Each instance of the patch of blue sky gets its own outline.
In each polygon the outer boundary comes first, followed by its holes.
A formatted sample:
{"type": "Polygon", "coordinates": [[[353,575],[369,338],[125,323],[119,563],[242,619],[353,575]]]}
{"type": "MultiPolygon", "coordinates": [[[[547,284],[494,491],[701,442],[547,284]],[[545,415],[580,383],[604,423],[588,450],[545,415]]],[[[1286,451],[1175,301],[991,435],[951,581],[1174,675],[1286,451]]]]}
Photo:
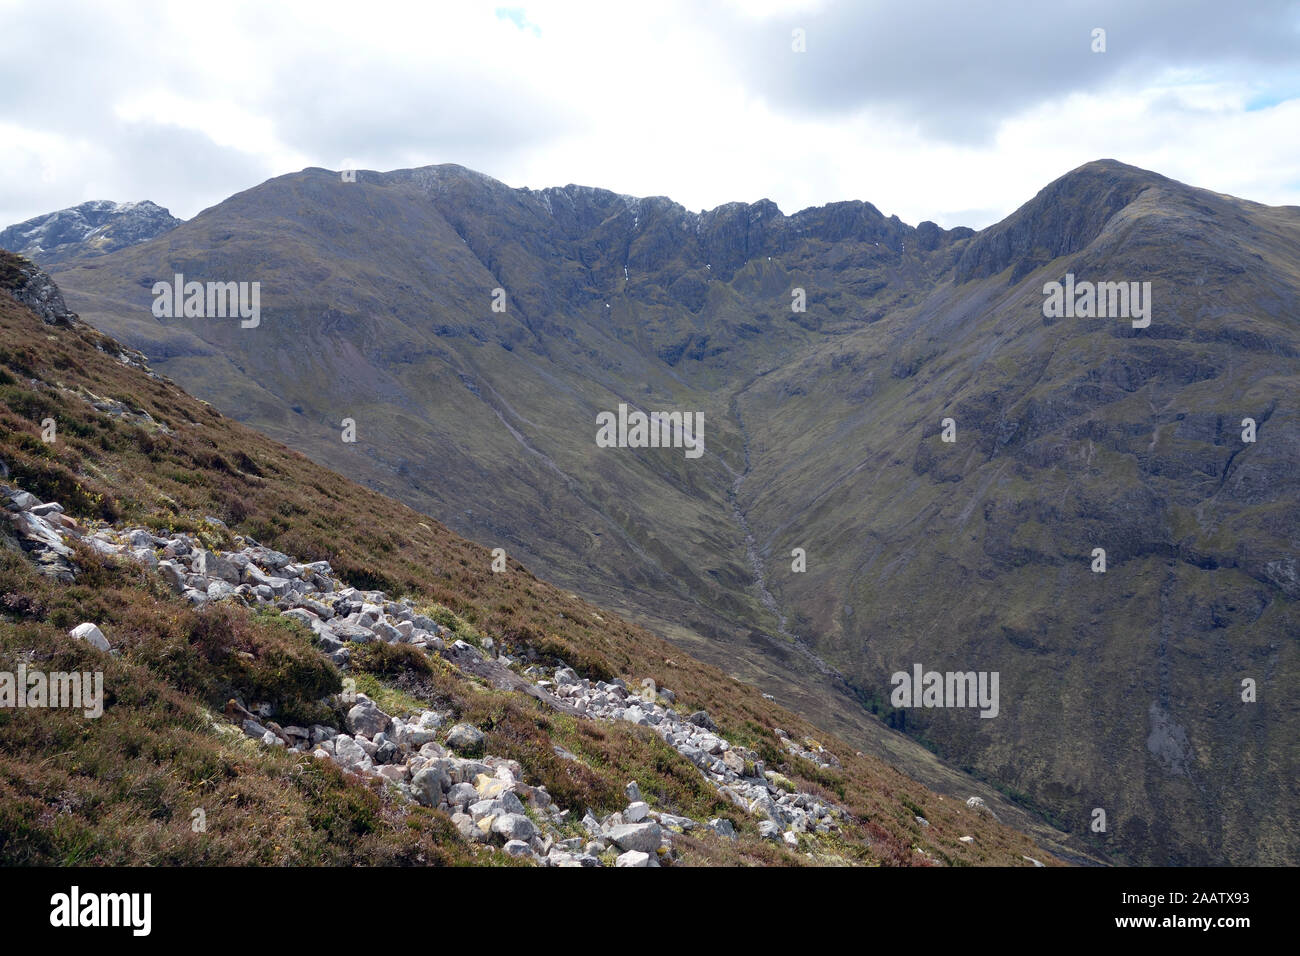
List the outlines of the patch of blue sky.
{"type": "Polygon", "coordinates": [[[540,27],[528,20],[525,9],[521,7],[502,7],[494,9],[495,16],[499,19],[506,20],[512,23],[521,31],[531,32],[535,37],[541,37],[540,27]]]}

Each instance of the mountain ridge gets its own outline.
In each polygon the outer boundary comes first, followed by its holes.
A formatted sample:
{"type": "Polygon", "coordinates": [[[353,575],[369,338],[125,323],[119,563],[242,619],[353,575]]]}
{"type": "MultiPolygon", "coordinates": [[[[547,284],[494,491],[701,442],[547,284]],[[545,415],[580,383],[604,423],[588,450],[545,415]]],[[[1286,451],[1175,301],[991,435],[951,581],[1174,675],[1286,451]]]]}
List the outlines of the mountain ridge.
{"type": "MultiPolygon", "coordinates": [[[[1276,682],[1297,665],[1284,636],[1294,616],[1290,454],[1297,442],[1292,413],[1300,250],[1298,211],[1245,203],[1110,160],[1067,172],[1001,223],[972,234],[907,227],[866,204],[823,207],[794,226],[774,206],[731,204],[712,217],[585,187],[537,194],[443,167],[341,178],[325,171],[289,174],[237,195],[162,237],[104,258],[56,270],[71,305],[214,403],[286,442],[531,564],[799,707],[863,747],[891,747],[872,726],[873,712],[1052,819],[1073,822],[1093,848],[1145,863],[1287,858],[1296,800],[1283,728],[1245,709],[1215,714],[1173,696],[1178,685],[1223,702],[1213,668],[1242,668],[1277,644],[1276,682]],[[1022,706],[984,727],[939,711],[901,713],[888,706],[888,674],[939,654],[961,669],[999,670],[1022,706]],[[147,313],[149,284],[176,271],[263,279],[265,322],[253,336],[203,322],[159,322],[147,313]],[[622,404],[700,410],[708,423],[707,452],[696,465],[641,449],[600,456],[590,447],[596,413],[622,404]],[[1071,271],[1083,278],[1152,282],[1156,312],[1147,330],[1124,321],[1048,319],[1041,288],[1071,271]],[[1216,818],[1241,738],[1283,798],[1257,836],[1242,817],[1216,818]],[[1203,756],[1176,765],[1209,768],[1192,784],[1145,744],[1172,723],[1203,756]],[[1263,420],[1266,440],[1231,451],[1229,421],[1263,420]],[[1168,657],[1179,619],[1213,651],[1168,657]],[[784,631],[845,677],[843,683],[808,672],[784,631]],[[1107,835],[1086,833],[1088,811],[1110,800],[1119,825],[1107,835]],[[1071,634],[1097,648],[1096,673],[1072,669],[1071,634]],[[1106,540],[1109,576],[1087,577],[1087,554],[1106,540]],[[1107,797],[1107,768],[1119,760],[1131,785],[1107,797]],[[1137,679],[1148,706],[1107,689],[1137,679]],[[340,444],[337,422],[358,422],[359,446],[340,444]],[[808,551],[807,572],[784,571],[792,547],[808,551]],[[943,419],[956,421],[956,444],[940,440],[943,419]],[[506,290],[506,311],[491,309],[495,288],[506,290]]],[[[895,755],[912,774],[927,773],[923,754],[895,755]]]]}

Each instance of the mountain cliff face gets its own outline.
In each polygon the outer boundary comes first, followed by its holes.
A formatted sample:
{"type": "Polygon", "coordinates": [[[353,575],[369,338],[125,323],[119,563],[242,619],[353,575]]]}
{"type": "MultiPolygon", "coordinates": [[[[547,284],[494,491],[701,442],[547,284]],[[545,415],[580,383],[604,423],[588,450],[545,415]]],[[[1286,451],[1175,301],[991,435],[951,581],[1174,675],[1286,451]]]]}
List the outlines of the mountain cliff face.
{"type": "Polygon", "coordinates": [[[692,213],[664,198],[637,199],[585,187],[519,191],[458,166],[359,174],[354,184],[314,168],[243,192],[152,241],[55,270],[73,308],[227,413],[650,627],[936,786],[948,767],[884,730],[882,719],[1114,860],[1152,863],[1295,862],[1297,723],[1282,701],[1296,679],[1296,388],[1300,291],[1300,214],[1206,192],[1110,160],[1066,174],[1003,222],[980,232],[908,226],[861,202],[784,215],[767,201],[692,213]],[[967,710],[893,706],[891,676],[920,663],[926,670],[999,672],[1002,700],[995,720],[967,710]],[[188,281],[261,282],[261,322],[154,318],[151,289],[180,272],[188,281]],[[701,413],[706,453],[693,461],[674,448],[597,448],[596,415],[620,408],[701,413]],[[1046,315],[1044,286],[1079,281],[1149,289],[1150,321],[1046,315]],[[1241,700],[1244,679],[1259,689],[1253,704],[1241,700]]]}
{"type": "Polygon", "coordinates": [[[0,248],[19,254],[42,265],[48,266],[73,258],[110,252],[151,239],[179,225],[182,221],[151,201],[119,203],[101,200],[87,202],[14,225],[0,231],[0,248]]]}

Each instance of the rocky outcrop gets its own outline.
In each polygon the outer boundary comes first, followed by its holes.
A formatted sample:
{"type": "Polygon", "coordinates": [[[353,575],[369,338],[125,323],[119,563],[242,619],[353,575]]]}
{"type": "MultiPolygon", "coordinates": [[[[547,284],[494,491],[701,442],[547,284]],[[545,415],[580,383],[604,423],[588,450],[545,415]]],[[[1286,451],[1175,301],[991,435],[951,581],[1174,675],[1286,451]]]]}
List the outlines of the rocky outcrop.
{"type": "MultiPolygon", "coordinates": [[[[767,769],[757,752],[728,743],[702,710],[685,717],[658,700],[663,689],[656,689],[653,699],[630,693],[621,680],[593,682],[579,677],[571,668],[559,667],[552,676],[539,682],[585,715],[605,720],[620,720],[646,726],[696,766],[730,802],[745,813],[775,825],[763,834],[796,845],[800,833],[828,833],[837,831],[845,811],[799,789],[785,776],[767,769]]],[[[820,754],[800,748],[779,728],[776,733],[793,753],[807,757],[823,768],[839,766],[839,760],[818,746],[820,754]]],[[[631,813],[636,817],[639,792],[629,792],[631,813]]],[[[636,850],[641,847],[630,844],[623,849],[636,850]]]]}
{"type": "Polygon", "coordinates": [[[64,514],[61,506],[56,503],[43,504],[29,493],[16,488],[0,485],[0,494],[8,521],[22,548],[27,551],[43,572],[60,581],[71,584],[76,574],[70,560],[73,551],[64,541],[65,536],[79,536],[79,529],[76,522],[64,514]]]}
{"type": "Polygon", "coordinates": [[[19,303],[30,308],[38,314],[46,324],[67,327],[74,324],[79,317],[68,308],[58,287],[46,273],[33,263],[20,256],[0,250],[0,286],[19,303]]]}

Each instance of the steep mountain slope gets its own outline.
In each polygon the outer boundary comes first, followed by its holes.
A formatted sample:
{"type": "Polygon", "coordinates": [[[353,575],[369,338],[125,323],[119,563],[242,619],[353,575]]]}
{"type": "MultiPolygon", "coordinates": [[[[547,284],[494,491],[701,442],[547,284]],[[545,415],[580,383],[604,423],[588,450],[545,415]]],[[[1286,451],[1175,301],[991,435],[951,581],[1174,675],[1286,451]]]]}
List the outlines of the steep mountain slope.
{"type": "Polygon", "coordinates": [[[585,187],[519,191],[457,166],[360,175],[354,184],[320,169],[279,178],[236,196],[153,241],[59,271],[71,306],[230,414],[629,615],[936,786],[946,771],[923,751],[882,732],[871,711],[1108,853],[1136,862],[1292,862],[1297,858],[1296,715],[1283,701],[1295,675],[1295,394],[1300,213],[1222,197],[1108,160],[1066,174],[1005,221],[981,232],[907,226],[860,202],[784,215],[766,201],[693,214],[663,198],[635,199],[585,187]],[[918,663],[940,671],[998,671],[1005,699],[997,720],[966,710],[892,710],[890,675],[918,663]],[[254,329],[221,319],[155,319],[151,288],[179,272],[189,280],[262,282],[262,319],[254,329]],[[596,414],[619,407],[703,412],[706,453],[693,461],[679,449],[597,448],[596,414]],[[1148,328],[1123,319],[1046,318],[1043,285],[1069,274],[1090,282],[1151,282],[1154,310],[1148,328]],[[1242,678],[1258,682],[1258,703],[1240,701],[1242,678]],[[1258,441],[1240,442],[1244,417],[1257,421],[1258,441]],[[1106,549],[1107,573],[1090,571],[1094,548],[1106,549]],[[793,549],[807,550],[807,572],[792,571],[793,549]],[[1096,808],[1107,811],[1107,831],[1090,831],[1096,808]],[[941,440],[942,419],[954,419],[956,443],[941,440]],[[357,443],[343,442],[343,419],[355,420],[357,443]]]}
{"type": "Polygon", "coordinates": [[[110,252],[151,239],[179,225],[183,221],[170,215],[169,211],[149,201],[119,203],[99,199],[34,218],[0,231],[0,248],[16,253],[47,267],[70,259],[110,252]]]}
{"type": "Polygon", "coordinates": [[[799,542],[810,554],[808,574],[780,576],[771,586],[781,605],[807,615],[798,631],[858,680],[888,693],[879,676],[923,661],[927,667],[1000,670],[1003,712],[996,721],[973,721],[960,711],[936,709],[906,713],[908,730],[938,744],[940,752],[1027,797],[1073,829],[1104,808],[1109,828],[1092,838],[1135,861],[1200,864],[1222,860],[1295,863],[1299,799],[1296,737],[1297,625],[1297,387],[1300,383],[1300,213],[1217,196],[1134,170],[1096,164],[1051,187],[1007,221],[971,240],[951,280],[917,308],[819,350],[762,380],[737,399],[747,417],[780,404],[754,455],[754,495],[744,503],[774,552],[799,542]],[[1128,319],[1044,318],[1042,286],[1069,273],[1092,280],[1151,281],[1151,326],[1136,330],[1128,319]],[[843,398],[864,377],[877,385],[863,404],[843,398]],[[1258,684],[1258,703],[1241,700],[1246,677],[1258,684]],[[1094,548],[1106,549],[1106,573],[1092,572],[1094,548]],[[941,420],[955,420],[956,442],[941,441],[941,420]],[[1244,418],[1257,423],[1256,442],[1242,442],[1244,418]]]}
{"type": "MultiPolygon", "coordinates": [[[[722,381],[750,379],[753,352],[778,356],[819,335],[808,316],[832,335],[852,325],[849,302],[868,301],[879,313],[923,289],[952,257],[951,236],[933,227],[915,230],[856,202],[784,218],[769,204],[735,205],[697,216],[661,199],[637,200],[583,187],[520,192],[458,166],[382,174],[361,172],[355,184],[315,169],[239,194],[154,242],[62,271],[77,307],[198,394],[357,480],[405,500],[474,539],[546,568],[557,580],[665,632],[695,653],[768,690],[866,748],[898,747],[860,708],[855,694],[828,668],[808,659],[765,623],[769,614],[750,588],[754,572],[730,501],[745,464],[743,446],[722,381]],[[593,446],[596,414],[624,402],[704,412],[706,455],[692,462],[677,449],[607,454],[593,446]],[[262,319],[255,329],[232,322],[153,318],[151,289],[179,272],[190,278],[261,282],[262,319]],[[810,312],[792,313],[790,288],[801,281],[810,290],[810,312]],[[493,289],[509,287],[505,312],[492,311],[493,289]],[[342,442],[344,418],[356,421],[356,444],[342,442]],[[760,314],[747,304],[759,292],[773,297],[760,314]],[[840,283],[858,292],[826,294],[840,283]]],[[[913,748],[913,771],[936,785],[947,773],[919,748],[913,748]]]]}
{"type": "MultiPolygon", "coordinates": [[[[1052,862],[1031,839],[997,822],[993,814],[927,790],[873,758],[863,757],[762,696],[646,632],[537,579],[516,562],[494,574],[490,554],[410,509],[350,482],[194,400],[112,340],[80,323],[56,326],[0,295],[0,478],[23,491],[8,493],[0,537],[0,669],[103,670],[106,694],[102,718],[88,720],[68,710],[0,710],[0,855],[9,863],[366,863],[503,862],[501,854],[473,851],[443,814],[405,799],[377,773],[347,774],[333,761],[245,740],[216,711],[237,721],[258,701],[271,702],[258,720],[295,721],[354,726],[336,697],[345,674],[391,711],[430,708],[483,728],[485,752],[517,763],[531,808],[542,789],[575,816],[553,824],[583,844],[578,814],[622,811],[626,781],[634,778],[665,830],[679,829],[663,859],[684,864],[840,862],[1033,865],[1025,857],[1052,862]],[[539,669],[556,675],[551,687],[574,694],[579,677],[673,690],[677,711],[707,710],[722,739],[772,770],[773,789],[811,793],[844,809],[832,830],[773,841],[659,732],[632,719],[583,719],[528,678],[539,669]],[[198,599],[193,572],[180,596],[168,586],[184,542],[210,551],[207,574],[251,554],[290,575],[387,594],[449,623],[452,636],[479,643],[480,651],[429,639],[430,654],[397,639],[348,644],[352,657],[341,674],[329,641],[298,623],[316,616],[302,610],[281,614],[305,593],[286,578],[264,579],[272,601],[211,581],[207,599],[198,599]],[[114,649],[107,654],[66,635],[78,621],[97,622],[114,649]],[[739,838],[685,825],[709,816],[732,820],[739,838]],[[48,538],[59,527],[73,544],[63,559],[48,538]],[[205,810],[206,829],[191,827],[194,808],[205,810]],[[568,663],[579,675],[550,670],[568,663]]],[[[501,788],[503,763],[477,786],[501,788]]],[[[669,712],[645,697],[649,711],[669,712]]]]}

